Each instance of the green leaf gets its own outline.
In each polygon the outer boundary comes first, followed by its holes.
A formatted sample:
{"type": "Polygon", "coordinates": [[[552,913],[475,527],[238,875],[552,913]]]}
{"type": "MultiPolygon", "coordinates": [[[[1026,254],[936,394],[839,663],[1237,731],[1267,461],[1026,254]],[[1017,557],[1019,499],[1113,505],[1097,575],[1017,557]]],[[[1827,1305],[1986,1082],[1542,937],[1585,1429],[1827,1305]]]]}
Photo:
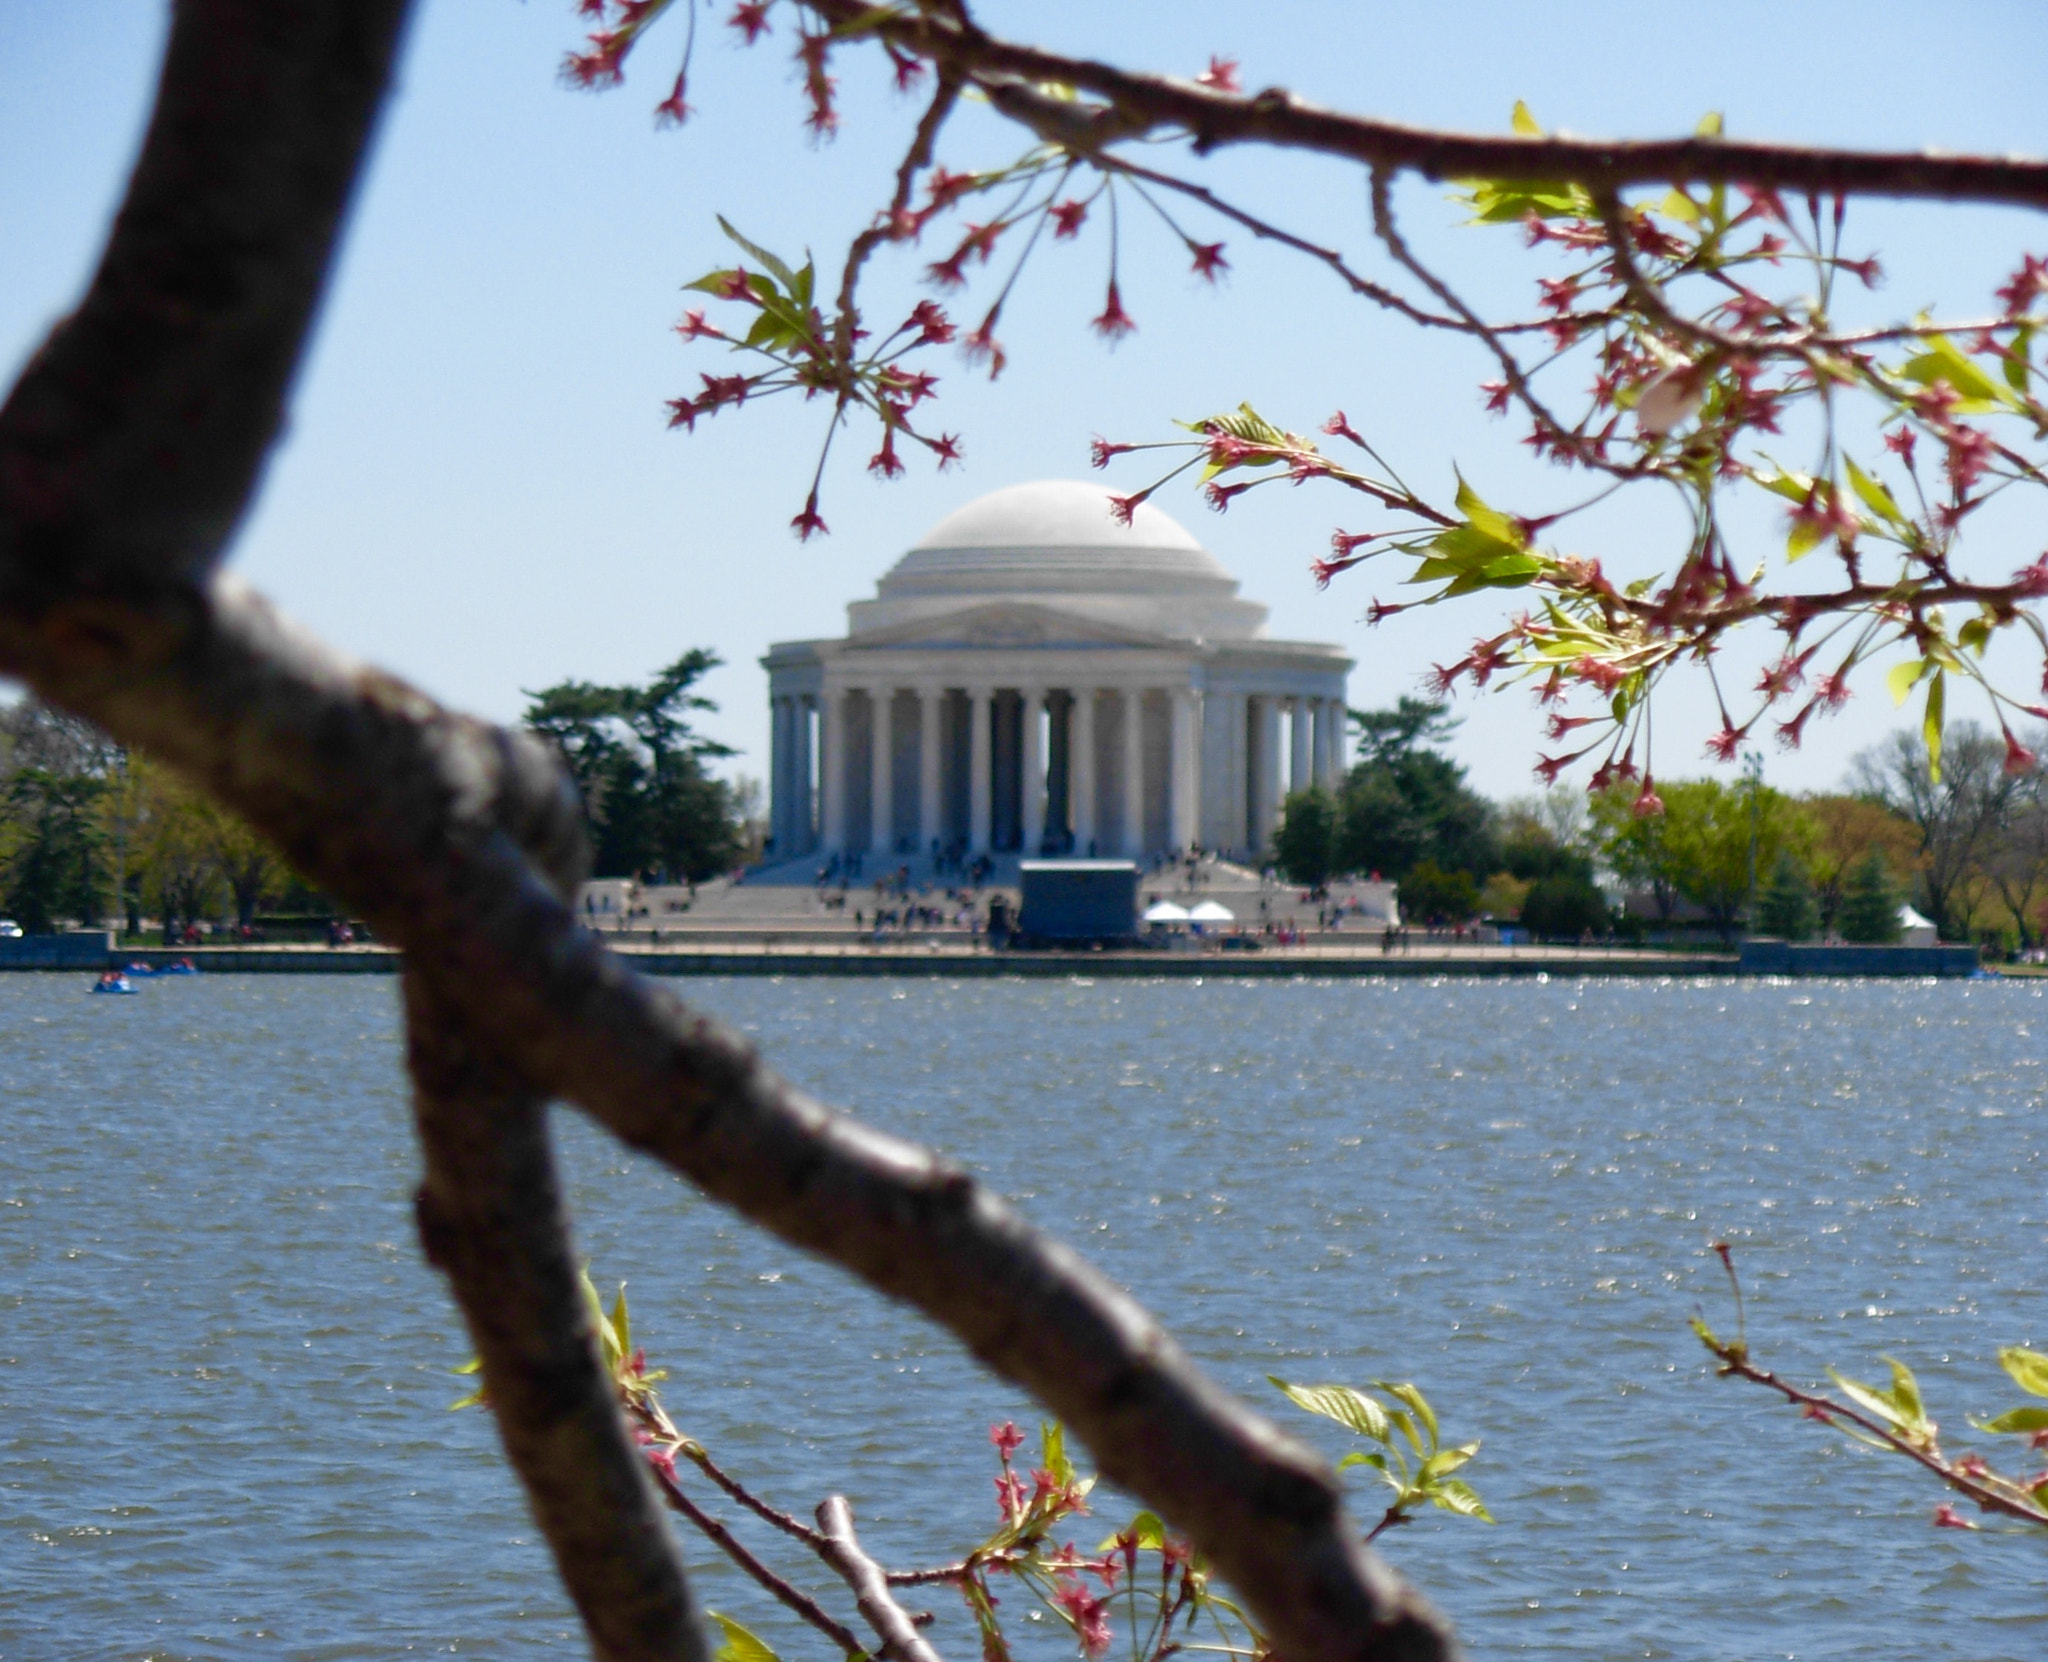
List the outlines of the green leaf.
{"type": "Polygon", "coordinates": [[[2026,392],[2031,375],[2030,356],[2035,330],[2032,324],[2024,324],[2017,329],[2010,344],[2009,353],[2002,362],[2001,371],[2006,383],[2023,396],[2026,392]]]}
{"type": "Polygon", "coordinates": [[[709,1614],[724,1633],[724,1642],[714,1650],[714,1662],[779,1662],[777,1655],[766,1643],[740,1623],[716,1611],[709,1614]]]}
{"type": "Polygon", "coordinates": [[[1896,1427],[1903,1422],[1898,1406],[1888,1395],[1860,1382],[1852,1380],[1830,1367],[1828,1374],[1847,1397],[1866,1412],[1896,1427]]]}
{"type": "Polygon", "coordinates": [[[1883,1358],[1890,1366],[1893,1381],[1892,1400],[1897,1403],[1908,1424],[1917,1430],[1925,1428],[1927,1421],[1922,1397],[1915,1376],[1905,1364],[1888,1356],[1883,1358]]]}
{"type": "Polygon", "coordinates": [[[1828,532],[1826,525],[1816,520],[1802,517],[1793,520],[1787,536],[1787,558],[1789,562],[1795,562],[1809,553],[1826,539],[1828,532]]]}
{"type": "Polygon", "coordinates": [[[1387,1472],[1387,1457],[1377,1451],[1353,1450],[1342,1456],[1337,1463],[1338,1470],[1342,1470],[1357,1465],[1368,1465],[1383,1473],[1387,1472]]]}
{"type": "Polygon", "coordinates": [[[785,290],[793,290],[796,285],[795,275],[787,264],[767,250],[749,240],[720,215],[717,220],[721,228],[730,239],[776,278],[785,290]]]}
{"type": "Polygon", "coordinates": [[[698,291],[722,295],[738,274],[737,268],[727,268],[713,271],[698,279],[683,285],[685,291],[698,291]]]}
{"type": "Polygon", "coordinates": [[[1908,660],[1897,665],[1887,674],[1886,683],[1894,698],[1895,706],[1902,705],[1920,680],[1935,670],[1932,659],[1908,660]]]}
{"type": "Polygon", "coordinates": [[[1065,1451],[1063,1427],[1056,1421],[1042,1422],[1041,1435],[1043,1468],[1060,1484],[1067,1485],[1074,1481],[1075,1471],[1065,1451]]]}
{"type": "Polygon", "coordinates": [[[1369,1395],[1349,1387],[1339,1385],[1297,1386],[1269,1374],[1269,1382],[1298,1407],[1343,1425],[1357,1433],[1383,1443],[1389,1441],[1389,1420],[1385,1408],[1369,1395]]]}
{"type": "Polygon", "coordinates": [[[2004,1347],[1999,1352],[1999,1363],[2021,1389],[2032,1395],[2048,1397],[2048,1355],[2020,1347],[2004,1347]]]}
{"type": "Polygon", "coordinates": [[[1843,460],[1855,493],[1868,508],[1896,527],[1907,528],[1910,523],[1903,514],[1888,489],[1879,481],[1867,473],[1851,458],[1844,456],[1843,460]]]}
{"type": "Polygon", "coordinates": [[[2048,1408],[2022,1407],[2011,1410],[1989,1421],[1974,1422],[1979,1430],[1994,1434],[2028,1434],[2048,1429],[2048,1408]]]}
{"type": "Polygon", "coordinates": [[[611,1321],[622,1353],[631,1353],[630,1327],[625,1287],[625,1283],[621,1281],[612,1312],[611,1321]]]}
{"type": "Polygon", "coordinates": [[[1472,1459],[1479,1445],[1475,1443],[1439,1450],[1424,1461],[1416,1476],[1416,1486],[1425,1490],[1462,1467],[1472,1459]]]}
{"type": "Polygon", "coordinates": [[[608,1373],[615,1373],[623,1354],[616,1334],[604,1311],[599,1294],[586,1269],[581,1276],[581,1285],[585,1297],[586,1307],[599,1341],[604,1362],[608,1373]]]}
{"type": "Polygon", "coordinates": [[[1717,1353],[1722,1348],[1717,1336],[1701,1317],[1695,1315],[1687,1319],[1690,1328],[1706,1347],[1717,1353]]]}
{"type": "Polygon", "coordinates": [[[1472,526],[1488,536],[1518,551],[1527,547],[1526,539],[1511,518],[1488,505],[1458,473],[1457,506],[1472,526]]]}
{"type": "Polygon", "coordinates": [[[1669,217],[1688,223],[1697,223],[1701,216],[1701,208],[1683,191],[1674,187],[1661,202],[1660,210],[1669,217]]]}
{"type": "Polygon", "coordinates": [[[1461,1479],[1450,1479],[1440,1485],[1430,1497],[1434,1505],[1460,1516],[1473,1518],[1491,1525],[1495,1520],[1473,1489],[1461,1479]]]}
{"type": "Polygon", "coordinates": [[[1166,1543],[1166,1531],[1161,1518],[1148,1511],[1139,1511],[1126,1529],[1105,1539],[1096,1549],[1100,1554],[1114,1549],[1122,1536],[1134,1536],[1140,1548],[1160,1549],[1166,1543]]]}
{"type": "Polygon", "coordinates": [[[486,1399],[485,1392],[481,1388],[475,1392],[449,1403],[449,1411],[456,1411],[483,1404],[486,1399]]]}
{"type": "Polygon", "coordinates": [[[1709,111],[1701,118],[1696,127],[1696,136],[1717,138],[1723,136],[1724,128],[1724,119],[1721,111],[1709,111]]]}
{"type": "Polygon", "coordinates": [[[1928,349],[1907,362],[1900,370],[1902,377],[1923,385],[1945,380],[1964,401],[1958,408],[1964,413],[1980,413],[1988,409],[2015,407],[2018,401],[2010,388],[1994,381],[1947,336],[1936,336],[1928,344],[1928,349]]]}
{"type": "Polygon", "coordinates": [[[1936,669],[1929,682],[1922,727],[1923,739],[1928,753],[1930,778],[1938,783],[1940,775],[1945,709],[1945,671],[1936,669]]]}
{"type": "Polygon", "coordinates": [[[1396,1383],[1385,1381],[1374,1381],[1376,1385],[1413,1410],[1418,1420],[1427,1431],[1431,1450],[1437,1446],[1439,1434],[1437,1418],[1423,1394],[1413,1383],[1396,1383]]]}
{"type": "Polygon", "coordinates": [[[1774,470],[1770,472],[1752,471],[1751,478],[1760,486],[1793,502],[1803,505],[1812,495],[1815,483],[1813,476],[1796,471],[1774,470]]]}
{"type": "Polygon", "coordinates": [[[481,1371],[482,1365],[480,1358],[473,1358],[450,1372],[460,1376],[475,1375],[481,1371]]]}
{"type": "Polygon", "coordinates": [[[1511,113],[1511,130],[1518,135],[1528,137],[1543,137],[1543,131],[1524,101],[1517,99],[1511,113]]]}

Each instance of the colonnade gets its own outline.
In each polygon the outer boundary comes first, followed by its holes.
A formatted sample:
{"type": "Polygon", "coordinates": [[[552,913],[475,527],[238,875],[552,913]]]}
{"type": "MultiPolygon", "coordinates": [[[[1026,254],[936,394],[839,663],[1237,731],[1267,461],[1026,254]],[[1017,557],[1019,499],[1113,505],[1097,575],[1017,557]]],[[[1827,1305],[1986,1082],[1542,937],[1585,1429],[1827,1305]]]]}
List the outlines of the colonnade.
{"type": "Polygon", "coordinates": [[[1342,773],[1345,712],[1341,698],[1246,692],[1200,693],[1184,683],[1079,686],[832,678],[821,690],[774,696],[770,827],[776,856],[865,852],[884,859],[900,854],[1013,852],[1137,858],[1205,843],[1228,851],[1255,854],[1272,835],[1286,790],[1333,784],[1342,773]],[[1203,784],[1204,753],[1224,776],[1203,784]]]}

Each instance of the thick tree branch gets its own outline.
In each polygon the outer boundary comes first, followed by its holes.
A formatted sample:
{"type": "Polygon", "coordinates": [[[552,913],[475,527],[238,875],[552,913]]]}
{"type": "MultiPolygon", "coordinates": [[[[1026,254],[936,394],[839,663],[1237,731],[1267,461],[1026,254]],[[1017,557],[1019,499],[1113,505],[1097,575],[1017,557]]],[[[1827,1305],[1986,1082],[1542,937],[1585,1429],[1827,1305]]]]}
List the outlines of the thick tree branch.
{"type": "Polygon", "coordinates": [[[416,975],[407,974],[405,992],[417,1122],[427,1163],[416,1209],[427,1257],[447,1273],[479,1353],[488,1406],[599,1657],[609,1662],[706,1662],[708,1653],[660,1502],[627,1429],[612,1382],[601,1363],[571,1246],[545,1123],[546,1108],[484,1046],[471,1043],[463,1020],[416,975]]]}
{"type": "Polygon", "coordinates": [[[576,1101],[628,1143],[651,1153],[754,1220],[934,1316],[995,1370],[1025,1386],[1084,1438],[1106,1475],[1143,1496],[1201,1545],[1294,1660],[1451,1655],[1442,1621],[1361,1547],[1326,1466],[1200,1375],[1144,1311],[1071,1252],[1037,1233],[979,1184],[922,1150],[841,1119],[776,1078],[744,1043],[610,958],[528,864],[520,845],[545,845],[574,813],[537,746],[441,711],[418,693],[317,649],[229,579],[207,590],[131,610],[102,597],[51,610],[31,629],[0,613],[0,668],[186,770],[273,838],[293,861],[406,947],[415,973],[536,1090],[576,1101]]]}
{"type": "Polygon", "coordinates": [[[815,1510],[824,1543],[819,1549],[822,1557],[849,1584],[863,1618],[883,1642],[883,1654],[896,1662],[942,1662],[937,1652],[918,1632],[916,1626],[892,1596],[882,1570],[861,1547],[853,1527],[850,1506],[843,1496],[831,1495],[815,1510]]]}
{"type": "MultiPolygon", "coordinates": [[[[1466,134],[1359,117],[1318,106],[1276,87],[1246,97],[998,39],[956,19],[928,11],[872,25],[879,38],[976,79],[1066,84],[1095,94],[1111,107],[1099,119],[1098,144],[1168,127],[1188,132],[1199,151],[1248,142],[1310,151],[1397,173],[1411,170],[1429,179],[1573,180],[1592,188],[1691,182],[1740,184],[1800,191],[2048,207],[2048,161],[2029,158],[1847,150],[1700,137],[1624,141],[1466,134]]],[[[866,0],[801,0],[807,8],[837,27],[870,19],[876,9],[866,0]]],[[[1075,143],[1087,143],[1086,128],[1075,126],[1075,143]]]]}
{"type": "Polygon", "coordinates": [[[405,0],[180,0],[175,15],[150,129],[104,256],[84,302],[43,347],[0,412],[0,600],[29,603],[50,590],[147,576],[198,575],[215,565],[247,506],[276,430],[387,83],[406,11],[405,0]]]}
{"type": "Polygon", "coordinates": [[[1325,1465],[1203,1378],[1137,1304],[966,1176],[921,1150],[841,1120],[774,1077],[742,1042],[632,975],[580,929],[556,889],[581,830],[560,773],[536,743],[471,722],[295,633],[232,580],[205,578],[246,505],[277,424],[398,34],[398,0],[189,0],[178,11],[157,121],[92,294],[0,410],[0,670],[173,764],[239,810],[308,873],[406,947],[422,1119],[432,1162],[421,1216],[434,1252],[472,1293],[490,1283],[476,1241],[502,1240],[525,1291],[512,1307],[467,1306],[541,1514],[580,1602],[608,1584],[588,1556],[623,1526],[619,1629],[585,1602],[606,1655],[692,1654],[681,1580],[669,1581],[634,1513],[649,1500],[645,1476],[618,1469],[616,1407],[603,1422],[591,1405],[581,1316],[562,1307],[563,1237],[523,1233],[505,1197],[555,1208],[536,1101],[562,1095],[764,1226],[921,1308],[1068,1421],[1114,1478],[1175,1520],[1239,1589],[1290,1662],[1447,1657],[1456,1651],[1440,1619],[1363,1548],[1325,1465]],[[621,1507],[625,1525],[584,1515],[621,1507]]]}

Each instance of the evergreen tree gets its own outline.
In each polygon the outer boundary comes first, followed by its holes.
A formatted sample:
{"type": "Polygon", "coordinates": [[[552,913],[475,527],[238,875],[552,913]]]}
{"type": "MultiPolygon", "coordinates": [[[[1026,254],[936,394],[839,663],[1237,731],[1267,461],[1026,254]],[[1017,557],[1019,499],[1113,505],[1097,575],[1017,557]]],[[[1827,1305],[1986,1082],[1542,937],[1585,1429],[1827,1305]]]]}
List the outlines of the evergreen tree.
{"type": "Polygon", "coordinates": [[[1879,851],[1873,848],[1853,869],[1847,881],[1838,923],[1844,939],[1857,944],[1894,944],[1900,937],[1902,930],[1899,914],[1902,903],[1879,851]]]}
{"type": "Polygon", "coordinates": [[[1463,768],[1429,746],[1444,739],[1452,729],[1444,702],[1403,697],[1392,711],[1351,711],[1361,753],[1344,785],[1339,805],[1334,863],[1335,869],[1404,879],[1418,863],[1427,860],[1444,872],[1469,874],[1475,889],[1480,875],[1500,868],[1492,805],[1468,786],[1463,768]]]}
{"type": "Polygon", "coordinates": [[[692,649],[644,686],[603,686],[571,681],[530,694],[525,725],[555,742],[580,793],[599,875],[696,881],[729,869],[740,857],[744,838],[731,788],[708,772],[705,761],[734,754],[729,748],[695,733],[688,724],[691,713],[716,710],[715,703],[688,689],[721,660],[708,649],[692,649]]]}
{"type": "Polygon", "coordinates": [[[1520,920],[1537,939],[1576,940],[1585,934],[1604,934],[1612,921],[1606,902],[1592,882],[1581,876],[1565,873],[1536,879],[1523,903],[1520,920]]]}
{"type": "Polygon", "coordinates": [[[1788,850],[1780,853],[1758,905],[1757,930],[1764,935],[1795,942],[1809,939],[1816,929],[1817,911],[1813,885],[1803,867],[1788,850]]]}
{"type": "Polygon", "coordinates": [[[1282,823],[1272,837],[1276,862],[1283,877],[1289,882],[1315,889],[1327,882],[1332,872],[1337,824],[1337,804],[1330,793],[1319,786],[1290,794],[1284,803],[1282,823]]]}
{"type": "Polygon", "coordinates": [[[52,932],[61,919],[91,924],[99,919],[110,876],[96,807],[106,788],[102,780],[81,775],[56,773],[40,767],[24,767],[8,782],[5,799],[9,849],[0,883],[0,910],[34,934],[52,932]]]}

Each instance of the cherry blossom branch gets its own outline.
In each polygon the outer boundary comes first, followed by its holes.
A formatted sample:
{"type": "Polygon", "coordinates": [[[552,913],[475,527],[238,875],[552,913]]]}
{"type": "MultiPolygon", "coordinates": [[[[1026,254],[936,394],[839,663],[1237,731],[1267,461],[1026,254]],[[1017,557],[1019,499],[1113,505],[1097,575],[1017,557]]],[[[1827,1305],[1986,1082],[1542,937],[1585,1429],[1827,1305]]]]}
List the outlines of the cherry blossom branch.
{"type": "Polygon", "coordinates": [[[818,1603],[773,1570],[740,1541],[723,1522],[697,1505],[675,1478],[671,1461],[666,1465],[654,1464],[655,1481],[667,1504],[715,1544],[754,1581],[813,1628],[825,1635],[846,1658],[860,1658],[868,1653],[852,1630],[825,1611],[818,1603]]]}
{"type": "Polygon", "coordinates": [[[996,38],[965,19],[912,8],[887,9],[859,0],[799,0],[803,7],[839,29],[860,26],[903,51],[952,66],[964,75],[1071,86],[1097,94],[1109,108],[1101,115],[1075,115],[1069,134],[1077,147],[1093,147],[1169,127],[1188,135],[1198,153],[1243,143],[1304,150],[1391,172],[1414,172],[1433,181],[1491,178],[1525,181],[1571,179],[1589,188],[1684,182],[1742,184],[1804,192],[2048,207],[2048,162],[2021,158],[1783,145],[1699,135],[1663,140],[1596,140],[1555,136],[1494,136],[1423,128],[1332,111],[1277,87],[1246,96],[1167,76],[1146,74],[996,38]]]}

